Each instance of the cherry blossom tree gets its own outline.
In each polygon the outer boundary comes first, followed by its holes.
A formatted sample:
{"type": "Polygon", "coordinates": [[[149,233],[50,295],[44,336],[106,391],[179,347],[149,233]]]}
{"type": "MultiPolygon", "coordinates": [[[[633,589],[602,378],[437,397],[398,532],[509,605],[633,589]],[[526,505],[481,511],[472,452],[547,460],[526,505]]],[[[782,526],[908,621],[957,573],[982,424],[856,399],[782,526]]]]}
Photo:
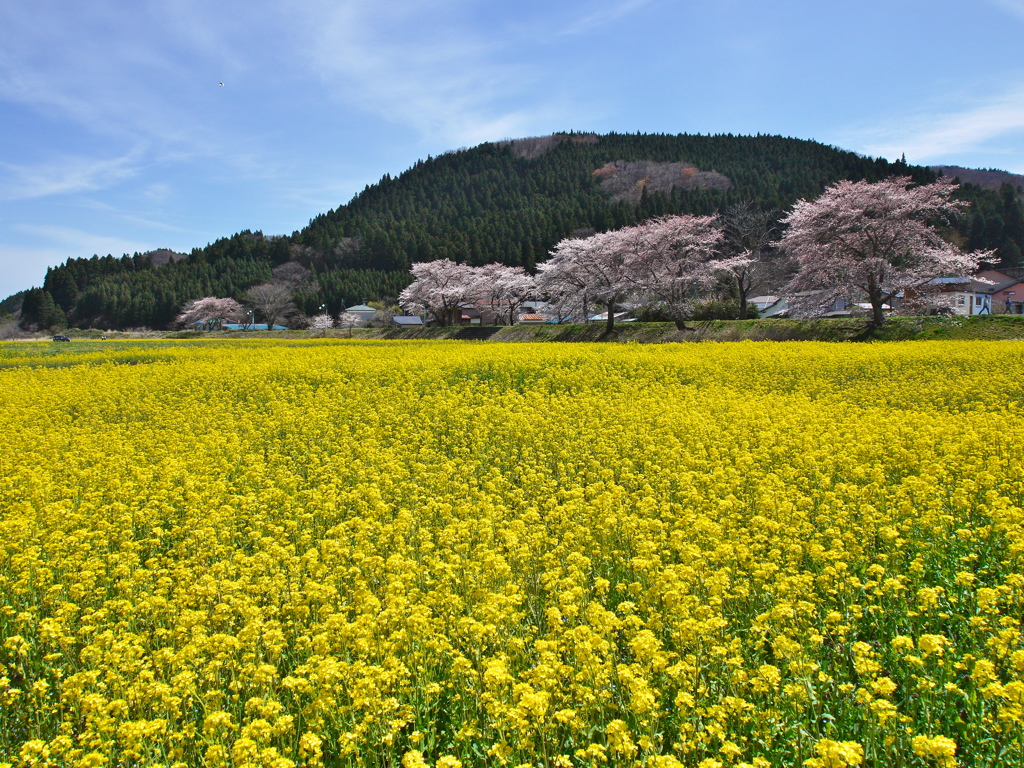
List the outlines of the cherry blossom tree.
{"type": "Polygon", "coordinates": [[[411,271],[415,281],[401,292],[398,302],[404,310],[419,314],[429,312],[441,326],[453,325],[457,319],[460,304],[473,300],[473,295],[476,279],[476,270],[472,267],[458,264],[448,259],[442,259],[433,261],[412,264],[411,271]]]}
{"type": "Polygon", "coordinates": [[[311,330],[324,332],[334,327],[334,319],[329,313],[321,313],[312,317],[309,322],[309,327],[311,330]]]}
{"type": "Polygon", "coordinates": [[[567,252],[567,247],[563,245],[561,251],[561,259],[553,259],[538,265],[536,281],[537,293],[546,299],[547,313],[557,318],[557,322],[587,321],[590,305],[590,299],[587,294],[587,285],[583,279],[583,273],[575,268],[575,260],[567,252]]]}
{"type": "Polygon", "coordinates": [[[564,305],[579,301],[585,315],[589,302],[605,305],[607,311],[606,334],[613,330],[615,305],[635,294],[637,286],[629,262],[630,251],[622,245],[620,231],[595,234],[586,238],[570,238],[560,241],[551,252],[551,258],[538,266],[537,287],[556,304],[564,305]]]}
{"type": "Polygon", "coordinates": [[[349,337],[351,337],[351,330],[362,323],[361,316],[351,312],[346,311],[341,313],[337,323],[337,327],[343,329],[347,329],[349,333],[349,337]]]}
{"type": "Polygon", "coordinates": [[[717,259],[717,249],[723,233],[715,225],[715,218],[686,215],[661,217],[635,226],[582,238],[566,239],[557,244],[550,260],[538,266],[538,286],[556,304],[565,305],[573,300],[603,304],[607,307],[606,334],[613,329],[615,304],[632,298],[661,302],[678,325],[682,326],[692,302],[710,287],[722,270],[746,263],[746,256],[717,259]]]}
{"type": "Polygon", "coordinates": [[[189,302],[182,308],[182,312],[177,316],[176,321],[179,325],[186,326],[201,323],[207,330],[215,328],[226,322],[238,322],[245,316],[246,309],[232,298],[205,297],[189,302]]]}
{"type": "Polygon", "coordinates": [[[476,269],[472,292],[480,308],[490,308],[495,311],[499,322],[506,322],[513,326],[524,303],[534,296],[537,290],[534,278],[521,267],[511,267],[496,263],[492,263],[476,269]]]}
{"type": "Polygon", "coordinates": [[[871,305],[873,327],[884,325],[883,305],[902,291],[924,292],[934,278],[946,275],[962,275],[974,272],[981,260],[991,260],[990,252],[965,253],[941,237],[933,223],[948,220],[948,216],[968,206],[966,202],[950,199],[958,185],[944,178],[927,185],[911,186],[911,177],[892,177],[877,183],[842,181],[832,186],[812,203],[801,199],[781,222],[789,227],[779,243],[797,262],[798,272],[786,289],[793,292],[814,291],[813,296],[798,305],[798,311],[809,312],[832,304],[837,299],[859,293],[866,296],[871,305]]]}
{"type": "Polygon", "coordinates": [[[664,216],[651,220],[642,225],[619,231],[624,245],[628,250],[631,273],[645,299],[661,302],[678,327],[682,328],[695,300],[705,294],[716,282],[722,271],[743,269],[750,261],[746,254],[724,259],[718,257],[718,249],[723,236],[722,230],[716,226],[716,216],[664,216]]]}

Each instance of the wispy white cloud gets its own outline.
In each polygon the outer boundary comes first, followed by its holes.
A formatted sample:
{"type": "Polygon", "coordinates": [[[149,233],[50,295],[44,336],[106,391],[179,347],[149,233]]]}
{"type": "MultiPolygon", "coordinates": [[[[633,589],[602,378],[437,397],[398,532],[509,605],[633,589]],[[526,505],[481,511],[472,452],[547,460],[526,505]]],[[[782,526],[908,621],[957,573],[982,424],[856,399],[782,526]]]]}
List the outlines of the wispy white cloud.
{"type": "Polygon", "coordinates": [[[531,99],[530,107],[519,106],[519,99],[545,77],[523,53],[531,41],[516,33],[469,22],[472,3],[465,0],[394,0],[386,4],[354,0],[306,7],[306,19],[312,44],[309,49],[310,65],[337,99],[375,113],[395,123],[412,127],[425,139],[463,145],[536,131],[556,120],[569,120],[571,107],[554,99],[531,99]]]}
{"type": "MultiPolygon", "coordinates": [[[[140,226],[145,230],[153,230],[170,233],[207,236],[209,233],[203,233],[172,224],[156,217],[124,209],[96,199],[81,200],[82,207],[101,215],[106,219],[140,226]]],[[[171,193],[168,185],[158,183],[149,186],[141,192],[140,197],[148,202],[155,202],[159,203],[166,199],[171,193]]]]}
{"type": "Polygon", "coordinates": [[[165,93],[151,85],[180,73],[181,67],[163,53],[145,32],[145,22],[136,9],[129,7],[116,8],[102,0],[83,11],[42,1],[42,9],[4,3],[0,15],[0,97],[35,108],[55,118],[75,123],[97,134],[123,136],[136,134],[141,129],[166,136],[176,121],[165,93]],[[152,114],[162,114],[162,121],[151,121],[152,114]]]}
{"type": "Polygon", "coordinates": [[[50,251],[65,252],[74,257],[80,257],[84,254],[97,254],[102,255],[111,254],[119,256],[125,253],[144,252],[153,247],[140,241],[93,233],[76,228],[59,225],[44,225],[24,223],[15,226],[13,231],[51,244],[50,251]]]}
{"type": "MultiPolygon", "coordinates": [[[[590,116],[568,100],[536,57],[537,45],[553,45],[551,34],[537,35],[539,25],[554,33],[567,12],[536,18],[532,26],[509,20],[482,0],[313,0],[291,7],[274,0],[235,0],[213,5],[197,0],[146,0],[126,5],[118,0],[96,0],[82,7],[60,0],[39,0],[42,8],[0,3],[0,98],[124,145],[146,144],[152,163],[209,157],[242,176],[266,175],[273,140],[260,134],[262,105],[296,96],[296,104],[313,105],[344,120],[366,115],[412,129],[427,145],[455,146],[584,123],[590,116]]],[[[578,31],[612,22],[653,0],[574,0],[578,31]]]]}
{"type": "Polygon", "coordinates": [[[988,0],[993,4],[1014,15],[1023,20],[1024,20],[1024,0],[988,0]]]}
{"type": "Polygon", "coordinates": [[[569,26],[565,34],[578,34],[590,31],[598,27],[614,22],[651,4],[654,0],[618,0],[617,2],[605,3],[599,8],[591,12],[569,26]]]}
{"type": "Polygon", "coordinates": [[[142,192],[142,196],[153,203],[162,203],[168,199],[172,193],[172,189],[171,185],[165,182],[154,182],[147,185],[142,192]]]}
{"type": "Polygon", "coordinates": [[[55,156],[38,165],[22,165],[0,162],[0,199],[17,200],[97,190],[133,176],[138,172],[141,150],[134,150],[122,156],[108,159],[97,159],[85,157],[55,156]]]}
{"type": "Polygon", "coordinates": [[[975,103],[959,111],[937,110],[930,114],[921,114],[901,120],[899,125],[886,125],[859,134],[859,142],[867,153],[890,158],[899,157],[904,151],[911,162],[926,162],[952,158],[957,155],[985,148],[992,140],[1024,130],[1024,84],[1018,84],[1004,92],[975,103]]]}
{"type": "MultiPolygon", "coordinates": [[[[236,9],[209,6],[194,0],[167,0],[127,4],[114,0],[95,0],[84,6],[57,0],[40,0],[36,6],[0,2],[0,101],[23,106],[86,143],[134,147],[145,145],[148,162],[155,163],[211,158],[244,174],[252,148],[234,127],[239,121],[238,105],[246,102],[218,87],[219,81],[238,82],[255,61],[263,61],[252,52],[263,47],[261,36],[280,29],[274,22],[261,27],[236,9]]],[[[263,0],[251,1],[257,9],[263,0]]]]}

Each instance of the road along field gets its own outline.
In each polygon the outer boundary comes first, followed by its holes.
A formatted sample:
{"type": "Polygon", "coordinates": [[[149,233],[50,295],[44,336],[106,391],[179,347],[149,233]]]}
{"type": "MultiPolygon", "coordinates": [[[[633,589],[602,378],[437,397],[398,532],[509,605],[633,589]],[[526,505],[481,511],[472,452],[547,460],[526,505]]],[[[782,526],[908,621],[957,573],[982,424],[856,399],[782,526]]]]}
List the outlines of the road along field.
{"type": "Polygon", "coordinates": [[[140,343],[0,346],[0,764],[90,766],[485,766],[810,766],[1024,766],[1024,342],[925,342],[890,344],[491,345],[453,342],[325,342],[140,343]]]}

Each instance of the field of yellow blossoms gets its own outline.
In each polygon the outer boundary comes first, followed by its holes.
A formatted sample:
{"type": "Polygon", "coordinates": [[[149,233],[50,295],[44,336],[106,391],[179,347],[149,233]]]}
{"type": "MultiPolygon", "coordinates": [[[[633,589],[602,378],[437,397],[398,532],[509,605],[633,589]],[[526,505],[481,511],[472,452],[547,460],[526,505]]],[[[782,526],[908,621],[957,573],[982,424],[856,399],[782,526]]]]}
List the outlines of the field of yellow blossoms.
{"type": "Polygon", "coordinates": [[[0,358],[0,766],[287,766],[698,768],[1023,766],[1024,756],[1024,342],[915,342],[895,344],[753,343],[652,346],[325,341],[4,344],[0,358]]]}

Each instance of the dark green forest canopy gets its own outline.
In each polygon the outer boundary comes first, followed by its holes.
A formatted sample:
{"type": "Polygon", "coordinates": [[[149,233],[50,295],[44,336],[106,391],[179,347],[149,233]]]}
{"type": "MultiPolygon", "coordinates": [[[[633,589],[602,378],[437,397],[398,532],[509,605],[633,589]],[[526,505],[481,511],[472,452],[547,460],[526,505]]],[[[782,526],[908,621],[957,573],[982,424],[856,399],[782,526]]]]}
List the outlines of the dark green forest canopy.
{"type": "MultiPolygon", "coordinates": [[[[273,268],[294,260],[312,272],[308,283],[296,289],[296,304],[308,314],[325,305],[332,314],[359,301],[394,299],[409,280],[410,263],[445,258],[476,265],[497,261],[532,269],[560,239],[570,235],[617,228],[663,214],[709,214],[746,199],[765,210],[783,211],[800,198],[813,198],[839,179],[876,181],[899,173],[924,184],[936,178],[932,169],[866,157],[811,141],[774,136],[630,135],[559,134],[549,138],[481,145],[421,161],[397,177],[387,175],[338,208],[313,218],[308,226],[285,237],[245,231],[195,250],[186,258],[157,267],[144,255],[74,259],[48,271],[42,288],[52,296],[52,305],[37,296],[31,301],[74,325],[120,328],[143,326],[166,328],[186,301],[208,295],[240,297],[247,288],[271,280],[273,268]],[[657,168],[656,163],[671,163],[679,183],[627,176],[657,168]],[[628,192],[614,195],[605,181],[620,170],[628,192]]],[[[966,184],[958,194],[973,205],[946,234],[964,248],[998,249],[1004,266],[1020,266],[1024,247],[1024,211],[1019,190],[1007,185],[997,192],[966,184]]]]}

